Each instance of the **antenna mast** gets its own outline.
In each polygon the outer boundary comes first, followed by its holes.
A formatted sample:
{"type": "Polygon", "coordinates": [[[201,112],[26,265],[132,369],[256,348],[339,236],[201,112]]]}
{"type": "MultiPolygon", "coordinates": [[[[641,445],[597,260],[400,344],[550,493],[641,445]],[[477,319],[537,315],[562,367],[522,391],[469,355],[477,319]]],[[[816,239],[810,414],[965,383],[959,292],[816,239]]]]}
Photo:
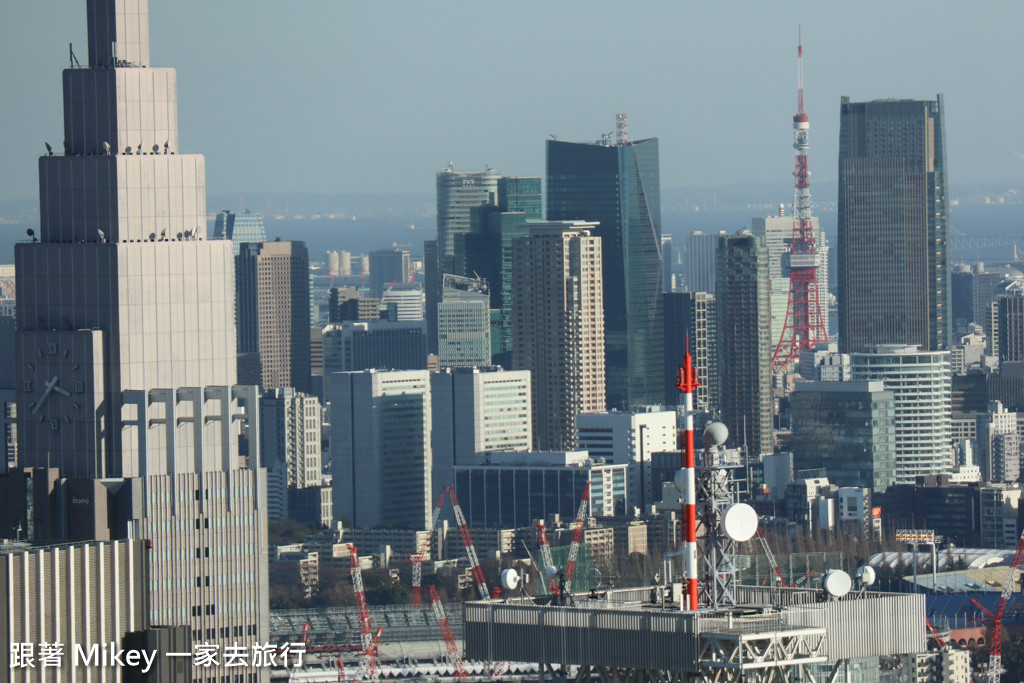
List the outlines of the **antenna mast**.
{"type": "Polygon", "coordinates": [[[818,260],[812,223],[807,154],[809,147],[809,119],[804,110],[802,54],[802,38],[798,26],[798,69],[797,112],[793,118],[794,131],[795,171],[793,235],[790,256],[790,288],[785,325],[772,360],[772,370],[775,375],[786,374],[793,362],[798,361],[802,350],[813,349],[816,343],[829,341],[821,310],[821,300],[817,280],[818,260]]]}

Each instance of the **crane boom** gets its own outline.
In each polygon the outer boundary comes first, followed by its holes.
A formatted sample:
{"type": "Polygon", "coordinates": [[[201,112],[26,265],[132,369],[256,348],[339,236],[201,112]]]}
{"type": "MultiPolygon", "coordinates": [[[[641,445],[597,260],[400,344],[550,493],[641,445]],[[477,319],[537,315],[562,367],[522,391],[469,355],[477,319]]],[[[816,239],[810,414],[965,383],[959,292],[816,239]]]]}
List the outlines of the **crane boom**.
{"type": "Polygon", "coordinates": [[[463,681],[468,677],[456,642],[452,633],[446,613],[434,586],[430,586],[429,589],[432,608],[444,638],[446,646],[446,655],[454,669],[454,673],[458,680],[463,681]]]}
{"type": "Polygon", "coordinates": [[[569,550],[565,575],[565,590],[566,594],[571,593],[571,585],[572,581],[586,517],[590,492],[591,482],[588,480],[585,485],[583,494],[574,523],[575,528],[569,550]]]}
{"type": "MultiPolygon", "coordinates": [[[[534,523],[538,531],[538,544],[543,564],[541,571],[541,583],[543,586],[543,579],[546,575],[548,567],[554,566],[551,551],[550,543],[546,533],[545,525],[543,520],[538,520],[534,523]]],[[[549,590],[553,594],[557,592],[557,585],[553,577],[548,577],[549,590]]]]}

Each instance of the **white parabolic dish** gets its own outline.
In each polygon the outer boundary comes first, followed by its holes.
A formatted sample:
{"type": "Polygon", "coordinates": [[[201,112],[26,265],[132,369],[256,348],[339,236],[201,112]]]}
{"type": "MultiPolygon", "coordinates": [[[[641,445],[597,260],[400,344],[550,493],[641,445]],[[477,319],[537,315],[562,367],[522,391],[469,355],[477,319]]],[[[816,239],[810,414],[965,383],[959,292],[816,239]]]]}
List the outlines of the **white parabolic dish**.
{"type": "Polygon", "coordinates": [[[846,595],[852,589],[852,580],[849,574],[841,570],[829,570],[823,578],[822,585],[825,591],[832,597],[840,598],[846,595]]]}
{"type": "Polygon", "coordinates": [[[722,517],[721,527],[726,536],[737,542],[746,542],[755,535],[758,525],[757,513],[750,505],[743,503],[737,503],[728,507],[722,517]]]}
{"type": "Polygon", "coordinates": [[[513,568],[509,568],[501,571],[500,580],[503,588],[507,590],[515,590],[519,585],[520,581],[520,577],[517,571],[513,568]]]}

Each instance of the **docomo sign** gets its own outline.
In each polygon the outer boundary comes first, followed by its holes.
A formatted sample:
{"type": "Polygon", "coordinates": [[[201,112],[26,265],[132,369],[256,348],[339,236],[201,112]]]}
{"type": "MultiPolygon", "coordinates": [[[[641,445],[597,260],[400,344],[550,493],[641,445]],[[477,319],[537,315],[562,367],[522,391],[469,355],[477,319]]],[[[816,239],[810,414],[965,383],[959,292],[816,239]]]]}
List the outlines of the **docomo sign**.
{"type": "Polygon", "coordinates": [[[931,544],[935,543],[935,534],[934,530],[898,529],[895,534],[896,540],[902,542],[930,543],[931,544]]]}

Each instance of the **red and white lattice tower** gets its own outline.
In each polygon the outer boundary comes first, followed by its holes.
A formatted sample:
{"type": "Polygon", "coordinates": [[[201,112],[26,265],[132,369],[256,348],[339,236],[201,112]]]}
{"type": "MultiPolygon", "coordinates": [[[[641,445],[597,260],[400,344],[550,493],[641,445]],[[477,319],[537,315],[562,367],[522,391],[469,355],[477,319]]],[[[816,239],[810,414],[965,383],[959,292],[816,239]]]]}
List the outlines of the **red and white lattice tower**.
{"type": "Polygon", "coordinates": [[[377,653],[380,632],[374,638],[371,620],[365,596],[364,587],[361,574],[361,567],[357,551],[354,545],[349,544],[350,556],[350,570],[360,627],[360,638],[362,651],[359,661],[359,667],[356,678],[360,680],[376,680],[379,676],[377,653]]]}
{"type": "Polygon", "coordinates": [[[585,484],[584,490],[574,523],[574,530],[572,540],[569,549],[565,573],[565,590],[566,594],[571,593],[571,587],[583,532],[585,526],[590,495],[591,482],[588,480],[585,484]]]}
{"type": "Polygon", "coordinates": [[[790,258],[790,289],[785,325],[772,360],[772,374],[785,373],[793,362],[798,361],[802,350],[813,349],[816,343],[828,341],[828,336],[823,319],[817,280],[818,258],[812,224],[807,155],[808,149],[809,119],[804,110],[803,91],[802,44],[798,34],[798,109],[794,119],[794,147],[796,151],[793,234],[790,258]]]}
{"type": "Polygon", "coordinates": [[[686,602],[689,610],[698,609],[697,530],[695,459],[693,428],[693,392],[700,384],[698,380],[689,349],[689,341],[687,337],[683,365],[679,369],[677,377],[677,387],[683,395],[684,415],[684,428],[679,434],[683,483],[681,509],[682,527],[683,573],[686,584],[684,588],[686,602]]]}
{"type": "Polygon", "coordinates": [[[624,146],[629,144],[628,127],[628,114],[616,114],[616,144],[619,146],[624,146]]]}
{"type": "Polygon", "coordinates": [[[465,548],[474,579],[481,599],[486,601],[490,595],[470,533],[468,525],[457,499],[453,488],[449,485],[447,489],[452,502],[456,520],[465,548]]]}

